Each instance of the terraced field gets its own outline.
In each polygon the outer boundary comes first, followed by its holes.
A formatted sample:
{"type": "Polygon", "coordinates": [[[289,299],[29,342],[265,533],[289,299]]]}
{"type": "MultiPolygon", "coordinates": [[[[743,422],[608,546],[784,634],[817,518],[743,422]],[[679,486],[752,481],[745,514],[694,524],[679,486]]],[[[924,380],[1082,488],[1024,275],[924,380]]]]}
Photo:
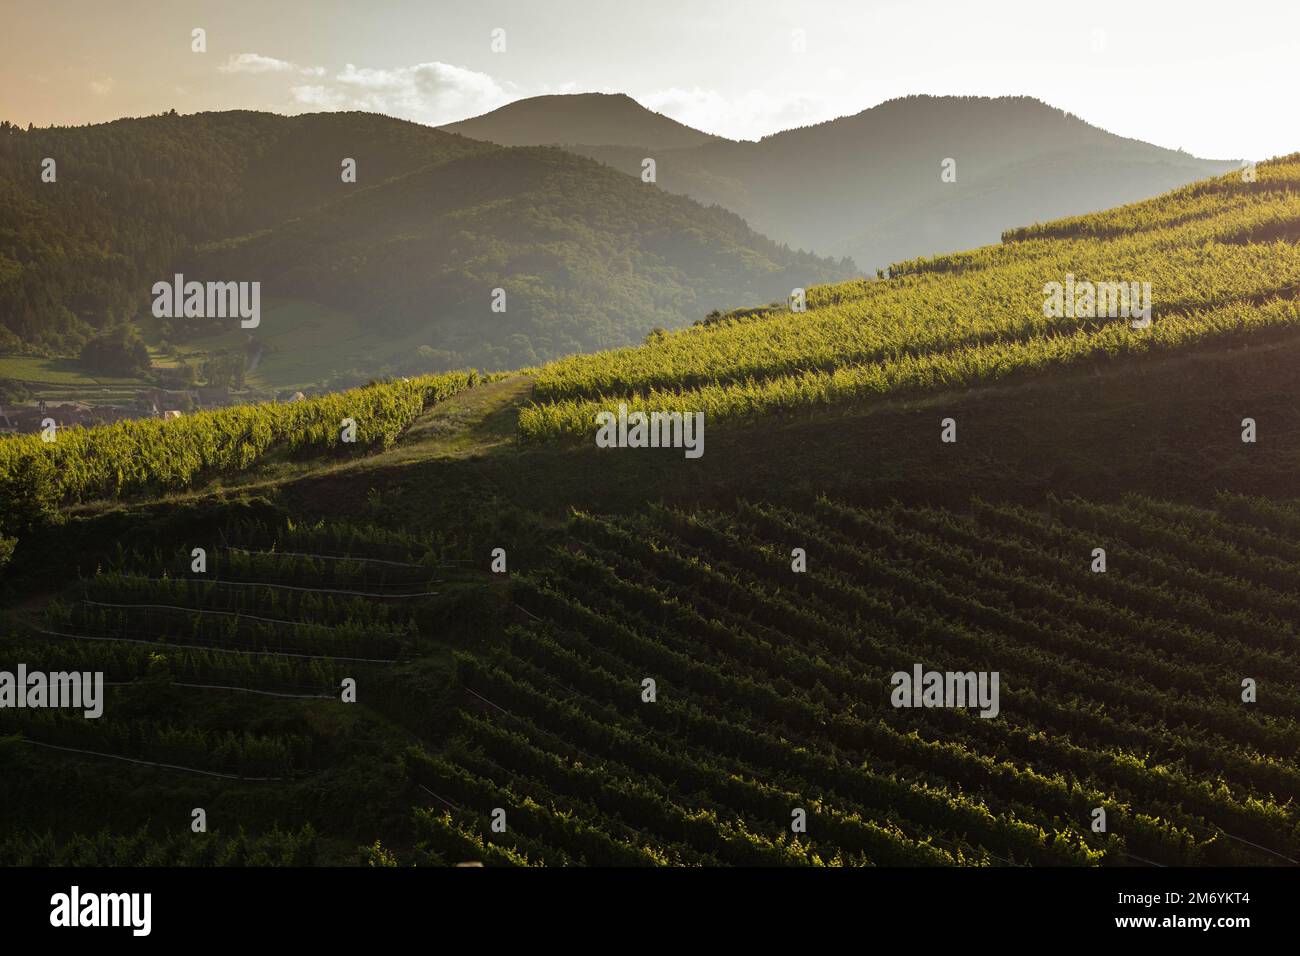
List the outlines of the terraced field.
{"type": "Polygon", "coordinates": [[[460,732],[447,751],[411,760],[417,776],[450,807],[422,817],[437,846],[454,856],[488,844],[501,862],[1102,865],[1288,863],[1300,855],[1295,802],[1300,786],[1293,758],[1300,736],[1293,581],[1300,547],[1268,530],[1280,513],[1293,525],[1300,512],[1233,497],[1211,512],[1136,498],[1118,505],[1055,501],[1052,515],[977,502],[968,513],[913,508],[859,509],[826,500],[809,512],[752,504],[725,514],[659,510],[637,518],[574,517],[572,545],[559,552],[555,569],[523,580],[515,593],[522,616],[503,645],[484,655],[456,655],[468,697],[460,732]],[[889,675],[917,664],[946,671],[997,670],[1001,676],[1001,711],[991,720],[967,710],[894,708],[889,675]],[[507,808],[510,835],[499,838],[488,828],[492,807],[507,808]],[[1109,548],[1108,572],[1091,571],[1092,547],[1109,548]],[[1242,678],[1258,681],[1258,703],[1241,702],[1242,678]],[[808,572],[791,571],[793,547],[807,549],[808,572]],[[807,811],[807,834],[790,833],[794,808],[807,811]],[[1107,812],[1106,833],[1091,829],[1095,807],[1107,812]],[[643,701],[644,679],[656,681],[657,700],[643,701]]]}
{"type": "MultiPolygon", "coordinates": [[[[352,853],[391,854],[422,863],[579,864],[1010,865],[1288,864],[1300,856],[1295,753],[1300,742],[1295,581],[1300,562],[1299,509],[1226,495],[1210,510],[1137,497],[1113,504],[1054,499],[1046,511],[974,501],[969,509],[860,508],[824,499],[807,509],[743,503],[728,512],[653,508],[637,516],[575,515],[552,559],[512,581],[502,627],[468,640],[446,630],[445,591],[482,579],[485,573],[405,534],[345,525],[234,528],[204,574],[190,573],[187,556],[123,554],[119,565],[78,582],[0,645],[31,668],[105,671],[112,699],[99,721],[49,711],[7,711],[0,719],[9,761],[21,761],[32,787],[47,773],[95,780],[122,799],[114,832],[53,844],[29,818],[6,855],[171,852],[135,837],[141,786],[178,790],[218,821],[238,808],[268,827],[242,835],[269,860],[352,853]],[[990,719],[971,709],[893,707],[890,676],[918,665],[946,672],[998,671],[1001,705],[990,719]],[[330,789],[365,766],[370,796],[330,789]],[[1258,700],[1242,702],[1242,679],[1256,681],[1258,700]],[[792,571],[792,549],[806,550],[807,571],[792,571]],[[344,679],[356,680],[356,704],[342,702],[344,679]],[[1093,570],[1096,547],[1107,549],[1107,571],[1093,570]],[[795,810],[806,813],[806,832],[791,832],[795,810]],[[1093,830],[1095,809],[1106,810],[1106,831],[1093,830]]],[[[64,819],[70,807],[53,802],[46,822],[64,819]]]]}

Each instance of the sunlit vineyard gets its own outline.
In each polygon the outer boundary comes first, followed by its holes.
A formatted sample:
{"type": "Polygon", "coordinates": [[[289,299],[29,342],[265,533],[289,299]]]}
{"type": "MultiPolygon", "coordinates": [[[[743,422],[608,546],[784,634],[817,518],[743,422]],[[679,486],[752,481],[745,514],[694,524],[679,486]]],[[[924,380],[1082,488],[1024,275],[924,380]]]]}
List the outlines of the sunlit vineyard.
{"type": "Polygon", "coordinates": [[[475,372],[457,372],[378,384],[297,402],[239,406],[170,420],[137,420],[90,428],[73,428],[55,432],[52,441],[37,435],[0,439],[0,498],[7,508],[36,510],[97,499],[185,490],[202,479],[239,474],[259,463],[272,450],[302,457],[387,447],[429,406],[479,382],[475,372]],[[355,442],[342,441],[344,419],[355,422],[355,442]]]}
{"type": "Polygon", "coordinates": [[[520,432],[531,440],[592,433],[596,413],[625,401],[632,410],[696,410],[725,420],[1001,379],[1024,372],[1170,351],[1300,327],[1295,295],[1300,283],[1300,164],[1294,156],[1259,165],[1251,182],[1239,172],[1120,210],[1007,232],[1003,245],[894,266],[888,279],[810,288],[807,312],[778,312],[715,322],[655,338],[644,346],[564,359],[543,368],[535,379],[534,403],[520,412],[520,432]],[[1153,325],[1134,329],[1128,316],[1047,318],[1044,314],[1044,285],[1064,281],[1068,273],[1079,282],[1150,282],[1153,325]]]}

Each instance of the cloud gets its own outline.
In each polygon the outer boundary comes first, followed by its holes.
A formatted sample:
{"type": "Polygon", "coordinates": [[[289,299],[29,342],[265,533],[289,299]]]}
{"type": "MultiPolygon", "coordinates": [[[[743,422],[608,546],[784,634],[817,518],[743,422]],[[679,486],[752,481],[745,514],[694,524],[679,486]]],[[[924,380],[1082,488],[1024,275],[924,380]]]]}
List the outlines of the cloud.
{"type": "Polygon", "coordinates": [[[487,74],[437,61],[390,69],[364,68],[349,64],[325,82],[295,86],[289,91],[298,105],[323,110],[364,110],[439,125],[492,110],[518,97],[520,92],[511,84],[503,85],[487,74]]]}
{"type": "MultiPolygon", "coordinates": [[[[596,91],[591,86],[572,83],[520,84],[499,80],[485,73],[437,60],[389,68],[372,68],[349,63],[331,75],[324,67],[308,66],[255,53],[231,55],[219,68],[222,73],[284,78],[292,105],[307,111],[336,111],[353,110],[374,112],[433,125],[442,125],[485,113],[521,98],[545,94],[596,91]]],[[[835,108],[826,98],[795,92],[755,90],[733,96],[714,89],[670,87],[635,96],[641,104],[695,128],[735,139],[751,139],[790,128],[831,119],[853,110],[835,108]]],[[[622,92],[609,87],[605,92],[622,92]]]]}
{"type": "Polygon", "coordinates": [[[323,76],[326,72],[323,67],[302,67],[294,63],[254,53],[243,53],[236,55],[231,55],[226,62],[218,67],[219,72],[230,74],[294,73],[304,76],[323,76]]]}
{"type": "Polygon", "coordinates": [[[115,80],[109,76],[90,81],[89,87],[92,93],[97,96],[106,96],[111,92],[115,84],[115,80]]]}

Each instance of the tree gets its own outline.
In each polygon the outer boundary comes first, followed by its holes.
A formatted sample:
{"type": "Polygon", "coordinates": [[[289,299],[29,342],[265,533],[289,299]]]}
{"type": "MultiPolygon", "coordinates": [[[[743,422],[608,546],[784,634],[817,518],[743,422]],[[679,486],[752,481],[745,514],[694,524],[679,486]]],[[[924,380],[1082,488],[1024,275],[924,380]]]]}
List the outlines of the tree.
{"type": "Polygon", "coordinates": [[[80,350],[79,361],[88,370],[104,374],[132,377],[148,372],[151,365],[148,350],[136,329],[121,323],[109,328],[87,341],[80,350]]]}
{"type": "Polygon", "coordinates": [[[244,356],[238,352],[228,351],[222,351],[211,354],[202,364],[202,374],[208,386],[224,386],[232,388],[242,388],[244,384],[245,364],[244,356]]]}
{"type": "Polygon", "coordinates": [[[0,402],[9,403],[16,403],[28,400],[30,393],[24,384],[17,380],[0,378],[0,402]]]}
{"type": "Polygon", "coordinates": [[[0,536],[15,536],[28,533],[57,522],[59,515],[58,507],[59,493],[56,468],[48,455],[20,457],[9,472],[0,476],[0,536]]]}

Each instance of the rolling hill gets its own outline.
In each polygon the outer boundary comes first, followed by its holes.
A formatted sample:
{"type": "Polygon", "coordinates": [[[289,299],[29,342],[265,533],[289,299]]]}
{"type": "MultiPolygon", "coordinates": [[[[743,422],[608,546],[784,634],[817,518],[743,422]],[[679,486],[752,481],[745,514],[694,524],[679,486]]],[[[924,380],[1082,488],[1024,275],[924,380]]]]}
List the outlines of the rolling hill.
{"type": "Polygon", "coordinates": [[[368,114],[321,114],[287,117],[244,111],[179,116],[174,113],[82,127],[23,130],[9,124],[0,127],[0,300],[0,349],[68,349],[110,323],[148,313],[151,283],[168,275],[178,257],[202,242],[270,227],[345,193],[339,169],[344,156],[357,159],[360,186],[458,156],[491,151],[491,147],[408,123],[368,114]],[[41,181],[43,159],[55,160],[55,182],[41,181]]]}
{"type": "Polygon", "coordinates": [[[197,255],[192,269],[203,274],[261,275],[266,286],[293,298],[319,301],[367,317],[368,335],[393,341],[389,361],[403,372],[431,360],[414,354],[421,347],[436,353],[435,364],[444,368],[472,365],[497,370],[535,364],[567,354],[641,341],[652,328],[678,329],[731,302],[765,302],[786,297],[792,288],[852,275],[852,266],[790,251],[753,233],[736,215],[657,190],[588,159],[555,149],[518,147],[479,154],[393,179],[263,232],[208,245],[197,255]],[[494,289],[504,290],[504,312],[492,310],[494,289]]]}
{"type": "Polygon", "coordinates": [[[893,264],[888,281],[867,280],[809,289],[807,311],[741,314],[657,339],[637,348],[567,358],[540,371],[536,387],[537,403],[523,412],[520,429],[529,437],[587,437],[596,412],[622,400],[633,410],[706,411],[710,421],[752,418],[1004,378],[1026,372],[1162,353],[1204,343],[1231,344],[1251,336],[1288,331],[1300,315],[1295,294],[1300,276],[1300,164],[1288,157],[1260,165],[1254,179],[1233,173],[1128,207],[1049,224],[1007,230],[1002,244],[956,254],[893,264]],[[1091,305],[1052,310],[1048,294],[1051,284],[1090,289],[1091,305]],[[1097,308],[1103,287],[1114,287],[1108,308],[1097,308]],[[1150,309],[1145,329],[1132,327],[1144,305],[1150,309]],[[1118,294],[1132,295],[1126,308],[1118,294]]]}

